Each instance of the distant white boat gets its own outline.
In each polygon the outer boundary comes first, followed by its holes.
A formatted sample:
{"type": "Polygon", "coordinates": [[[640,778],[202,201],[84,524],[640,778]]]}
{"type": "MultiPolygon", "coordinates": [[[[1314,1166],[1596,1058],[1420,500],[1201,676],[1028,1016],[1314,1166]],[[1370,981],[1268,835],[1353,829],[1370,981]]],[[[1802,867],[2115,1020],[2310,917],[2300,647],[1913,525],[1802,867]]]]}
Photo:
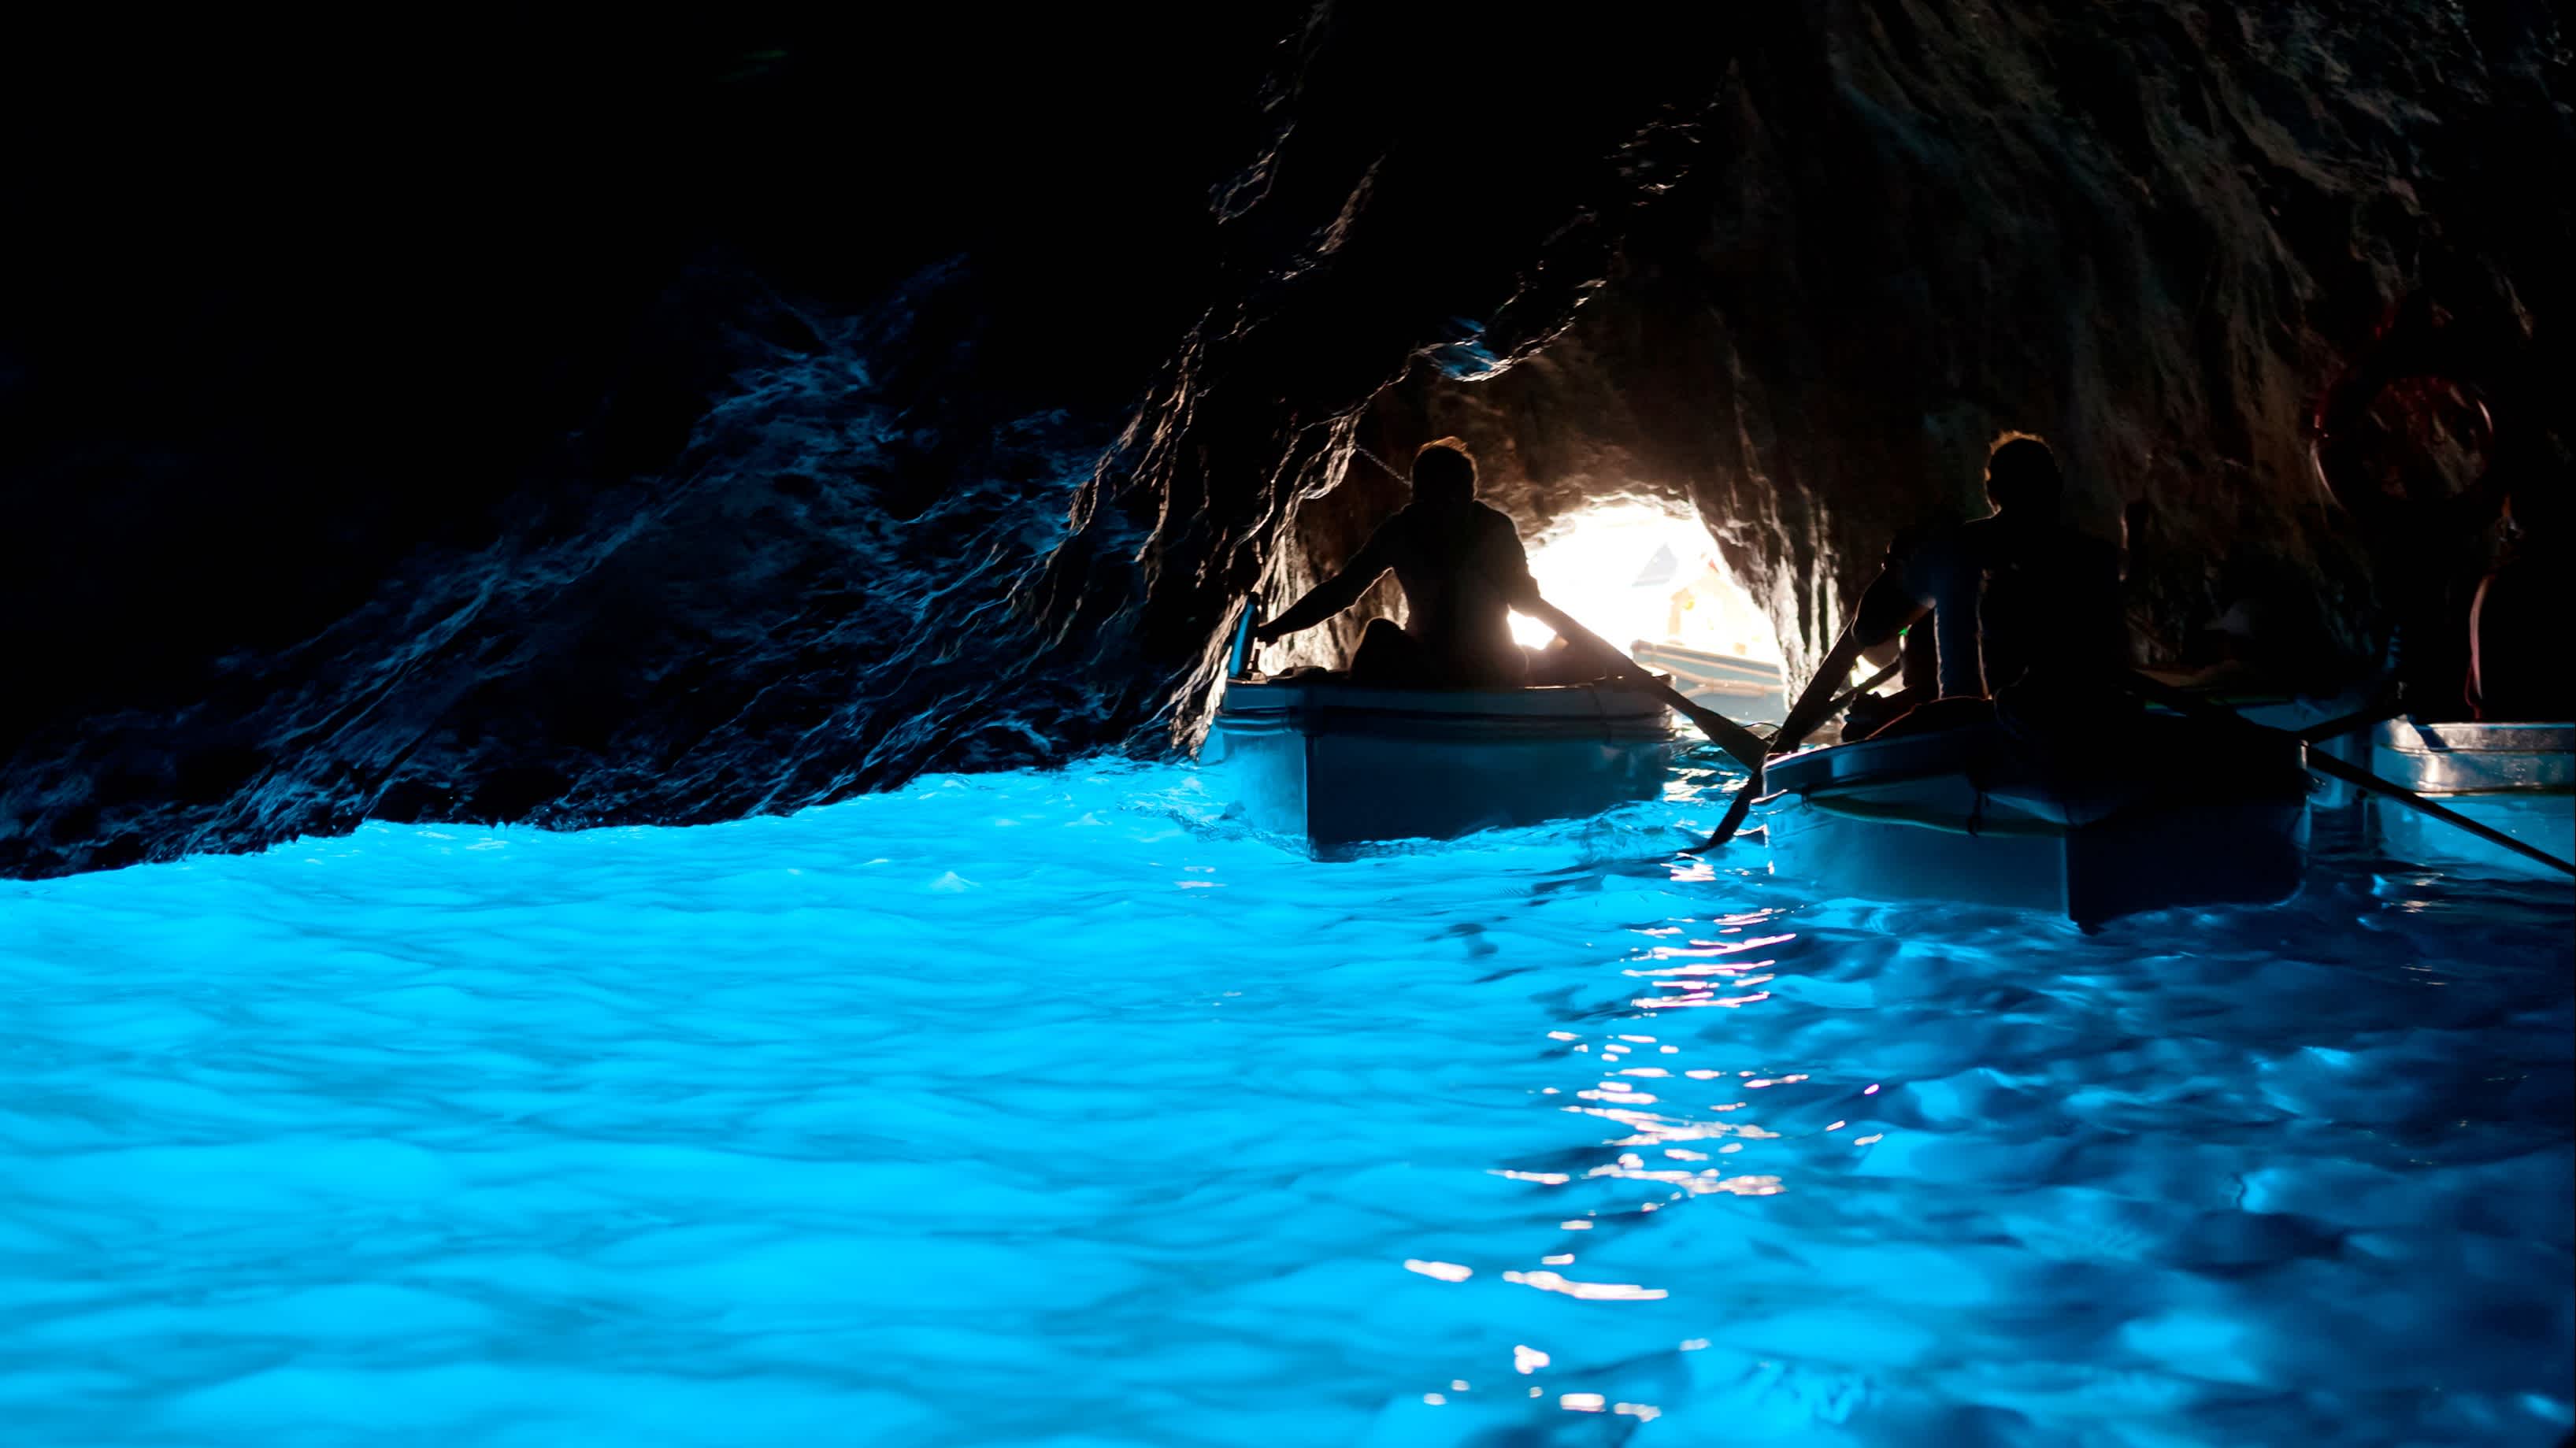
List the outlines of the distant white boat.
{"type": "Polygon", "coordinates": [[[1779,665],[1742,656],[1713,653],[1672,644],[1640,640],[1633,643],[1630,652],[1639,663],[1671,674],[1683,694],[1739,723],[1780,721],[1786,715],[1785,680],[1779,665]]]}

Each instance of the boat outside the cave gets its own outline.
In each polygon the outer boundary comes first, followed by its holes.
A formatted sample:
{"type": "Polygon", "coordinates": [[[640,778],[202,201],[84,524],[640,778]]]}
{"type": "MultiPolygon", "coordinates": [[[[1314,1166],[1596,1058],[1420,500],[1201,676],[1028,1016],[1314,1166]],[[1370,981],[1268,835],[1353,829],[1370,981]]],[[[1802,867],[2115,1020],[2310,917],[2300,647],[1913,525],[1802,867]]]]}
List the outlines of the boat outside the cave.
{"type": "Polygon", "coordinates": [[[1666,642],[1636,640],[1629,653],[1638,663],[1668,673],[1683,694],[1739,723],[1777,722],[1786,716],[1785,680],[1779,664],[1738,655],[1714,653],[1666,642]]]}
{"type": "Polygon", "coordinates": [[[2275,903],[2296,894],[2306,866],[2309,787],[2302,748],[2294,738],[2223,730],[2172,715],[2146,714],[2108,738],[2052,749],[2034,748],[1993,722],[1801,751],[1768,765],[1766,828],[1776,871],[1836,894],[1867,898],[1952,900],[2060,914],[2086,927],[2127,914],[2182,906],[2275,903]]]}
{"type": "Polygon", "coordinates": [[[1475,831],[1587,815],[1657,794],[1666,778],[1674,736],[1664,702],[1654,694],[1609,682],[1520,688],[1439,690],[1362,687],[1331,673],[1286,678],[1240,677],[1230,680],[1201,759],[1225,764],[1246,817],[1258,829],[1297,842],[1320,858],[1342,857],[1371,842],[1461,836],[1475,831]]]}
{"type": "MultiPolygon", "coordinates": [[[[2576,723],[2423,722],[2403,717],[2382,723],[2373,739],[2371,772],[2558,858],[2576,857],[2576,723]]],[[[2388,800],[2373,798],[2372,817],[2379,848],[2391,858],[2457,872],[2564,879],[2560,874],[2474,835],[2388,800]]]]}

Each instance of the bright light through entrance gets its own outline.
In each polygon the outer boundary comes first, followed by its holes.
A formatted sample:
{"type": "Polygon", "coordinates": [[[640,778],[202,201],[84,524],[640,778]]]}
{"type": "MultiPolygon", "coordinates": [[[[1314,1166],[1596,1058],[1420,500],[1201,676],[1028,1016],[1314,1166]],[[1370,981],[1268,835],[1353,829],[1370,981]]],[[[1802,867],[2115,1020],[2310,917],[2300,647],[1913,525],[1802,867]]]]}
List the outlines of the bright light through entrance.
{"type": "MultiPolygon", "coordinates": [[[[1782,657],[1772,625],[1725,570],[1711,539],[1696,520],[1644,503],[1610,504],[1576,516],[1542,537],[1530,551],[1531,570],[1544,597],[1622,649],[1636,641],[1677,644],[1695,650],[1777,665],[1782,657]]],[[[1514,614],[1511,624],[1516,638],[1530,646],[1543,646],[1554,637],[1544,625],[1514,614]]]]}

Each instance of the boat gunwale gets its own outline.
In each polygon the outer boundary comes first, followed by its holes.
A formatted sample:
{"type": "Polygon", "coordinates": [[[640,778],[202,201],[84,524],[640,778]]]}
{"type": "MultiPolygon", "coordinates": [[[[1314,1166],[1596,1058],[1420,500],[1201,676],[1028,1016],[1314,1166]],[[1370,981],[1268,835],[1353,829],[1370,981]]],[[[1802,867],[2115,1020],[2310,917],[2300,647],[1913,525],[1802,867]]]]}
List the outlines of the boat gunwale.
{"type": "Polygon", "coordinates": [[[2576,784],[2555,784],[2551,785],[2514,786],[2471,789],[2448,789],[2410,785],[2406,787],[2413,793],[2432,799],[2463,799],[2542,800],[2564,797],[2576,797],[2576,784]]]}
{"type": "Polygon", "coordinates": [[[1244,738],[1299,734],[1311,738],[1356,734],[1450,744],[1489,743],[1547,743],[1658,746],[1676,743],[1675,731],[1662,721],[1634,716],[1543,716],[1465,715],[1329,709],[1270,711],[1260,715],[1220,717],[1213,727],[1244,738]]]}
{"type": "Polygon", "coordinates": [[[1722,655],[1681,645],[1639,640],[1630,645],[1630,654],[1639,662],[1667,669],[1680,677],[1695,673],[1713,676],[1725,676],[1729,681],[1751,683],[1775,690],[1784,686],[1785,674],[1781,665],[1737,655],[1722,655]]]}
{"type": "Polygon", "coordinates": [[[1935,731],[1805,749],[1768,764],[1765,784],[1778,792],[1822,804],[1837,798],[1946,778],[1961,778],[1979,795],[2039,820],[2046,816],[2014,805],[2012,796],[2030,793],[2072,797],[2107,784],[2131,784],[2142,790],[2140,797],[2066,830],[2080,830],[2146,809],[2226,802],[2305,803],[2309,785],[2302,752],[2299,767],[2283,769],[2269,786],[2256,783],[2257,775],[2271,773],[2270,765],[2233,775],[2197,771],[2177,780],[2169,770],[2089,772],[2054,770],[2041,761],[1989,752],[2001,733],[1997,725],[1983,721],[1935,731]],[[1835,766],[1856,765],[1847,773],[1835,766]]]}
{"type": "Polygon", "coordinates": [[[2576,723],[2557,721],[2415,721],[2411,716],[2383,721],[2375,732],[2374,745],[2401,754],[2425,757],[2459,754],[2559,755],[2576,752],[2576,723]],[[2481,742],[2480,735],[2510,736],[2513,731],[2528,731],[2532,737],[2555,736],[2553,742],[2534,744],[2517,742],[2495,746],[2481,742]]]}
{"type": "MultiPolygon", "coordinates": [[[[1924,812],[1897,805],[1874,805],[1847,797],[1855,791],[1843,790],[1797,791],[1797,803],[1822,813],[1859,822],[1932,830],[1972,838],[1990,836],[2063,839],[2089,826],[2066,825],[2021,812],[1983,816],[1973,829],[1965,819],[1934,818],[1924,812]]],[[[1939,777],[1926,774],[1916,779],[1939,777]]]]}
{"type": "Polygon", "coordinates": [[[1582,725],[1644,722],[1668,732],[1669,707],[1661,696],[1634,687],[1604,684],[1534,685],[1511,689],[1403,689],[1330,682],[1232,679],[1213,721],[1231,727],[1319,715],[1405,720],[1582,725]],[[1477,705],[1517,698],[1559,707],[1521,709],[1477,705]],[[1383,702],[1390,697],[1456,701],[1455,707],[1423,707],[1418,703],[1383,702]],[[1579,698],[1590,701],[1591,708],[1561,707],[1579,698]]]}

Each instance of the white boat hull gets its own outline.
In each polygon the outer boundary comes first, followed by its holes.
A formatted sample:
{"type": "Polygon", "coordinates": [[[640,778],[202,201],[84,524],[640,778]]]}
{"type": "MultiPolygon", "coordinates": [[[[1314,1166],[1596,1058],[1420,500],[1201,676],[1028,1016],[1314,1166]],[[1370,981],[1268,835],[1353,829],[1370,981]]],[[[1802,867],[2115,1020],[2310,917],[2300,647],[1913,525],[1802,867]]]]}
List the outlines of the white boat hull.
{"type": "Polygon", "coordinates": [[[1631,645],[1630,656],[1648,667],[1668,672],[1685,695],[1739,723],[1781,720],[1786,712],[1785,684],[1780,668],[1773,663],[1691,649],[1676,645],[1640,640],[1631,645]]]}

